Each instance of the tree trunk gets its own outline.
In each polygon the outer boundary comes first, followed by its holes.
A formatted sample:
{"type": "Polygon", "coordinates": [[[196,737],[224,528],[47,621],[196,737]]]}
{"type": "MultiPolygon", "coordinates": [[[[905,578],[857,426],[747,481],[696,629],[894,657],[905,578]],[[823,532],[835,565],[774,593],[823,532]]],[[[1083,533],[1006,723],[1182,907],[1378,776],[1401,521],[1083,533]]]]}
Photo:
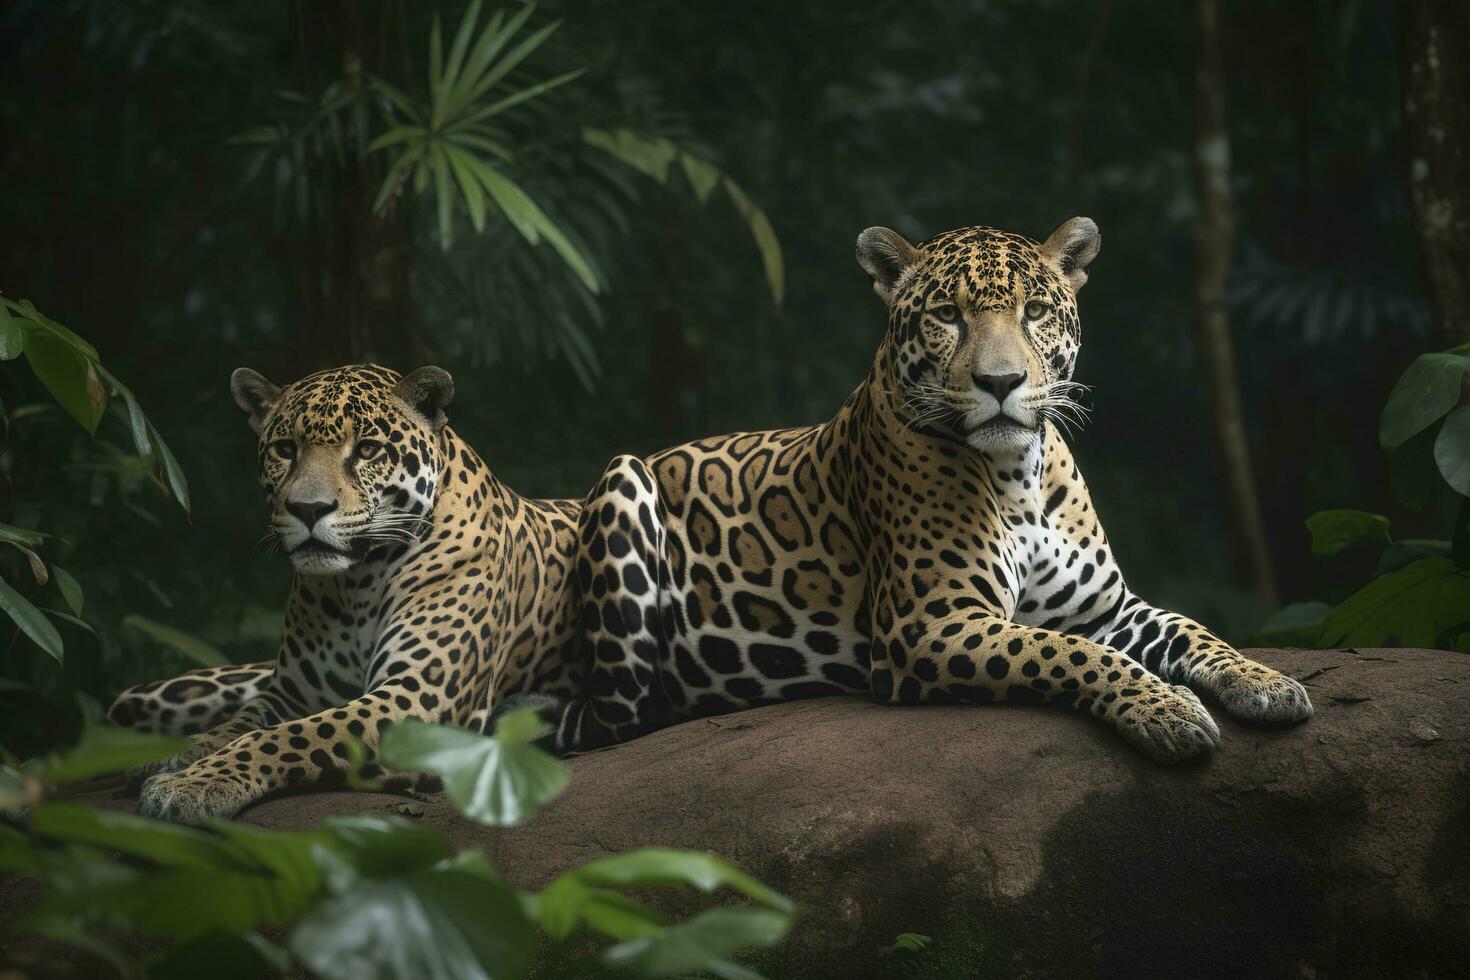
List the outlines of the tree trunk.
{"type": "Polygon", "coordinates": [[[1453,0],[1401,0],[1397,3],[1403,108],[1404,158],[1407,182],[1425,263],[1439,345],[1447,347],[1470,342],[1470,144],[1470,69],[1465,62],[1470,53],[1470,4],[1453,0]]]}
{"type": "Polygon", "coordinates": [[[1272,606],[1279,600],[1254,477],[1241,406],[1236,360],[1223,298],[1234,246],[1234,216],[1230,185],[1230,144],[1226,126],[1225,87],[1219,32],[1218,0],[1195,0],[1196,57],[1195,78],[1196,117],[1196,157],[1199,203],[1196,267],[1197,318],[1211,388],[1214,431],[1222,465],[1238,562],[1256,594],[1272,606]]]}

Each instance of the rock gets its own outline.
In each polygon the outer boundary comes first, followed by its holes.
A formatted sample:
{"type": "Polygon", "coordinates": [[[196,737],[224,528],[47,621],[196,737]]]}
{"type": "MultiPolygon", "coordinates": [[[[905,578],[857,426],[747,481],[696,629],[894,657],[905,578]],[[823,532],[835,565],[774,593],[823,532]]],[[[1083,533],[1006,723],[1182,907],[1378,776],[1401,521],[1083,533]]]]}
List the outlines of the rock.
{"type": "MultiPolygon", "coordinates": [[[[1266,651],[1252,654],[1306,681],[1318,714],[1304,726],[1271,731],[1244,728],[1215,711],[1225,737],[1220,751],[1204,763],[1169,769],[1152,765],[1099,722],[1053,709],[1016,707],[883,708],[856,697],[798,702],[683,724],[631,743],[573,759],[571,787],[524,828],[492,830],[467,822],[439,797],[425,796],[417,822],[439,825],[460,847],[480,847],[515,885],[532,888],[597,855],[644,845],[706,849],[726,857],[800,902],[805,915],[780,951],[751,962],[772,977],[1158,976],[1163,977],[1445,976],[1462,972],[1470,909],[1470,656],[1428,650],[1266,651]],[[891,949],[904,932],[933,938],[891,949]]],[[[248,823],[298,830],[336,812],[390,812],[404,797],[336,792],[267,801],[242,815],[248,823]]],[[[87,800],[99,806],[129,806],[116,792],[95,792],[87,800]]]]}

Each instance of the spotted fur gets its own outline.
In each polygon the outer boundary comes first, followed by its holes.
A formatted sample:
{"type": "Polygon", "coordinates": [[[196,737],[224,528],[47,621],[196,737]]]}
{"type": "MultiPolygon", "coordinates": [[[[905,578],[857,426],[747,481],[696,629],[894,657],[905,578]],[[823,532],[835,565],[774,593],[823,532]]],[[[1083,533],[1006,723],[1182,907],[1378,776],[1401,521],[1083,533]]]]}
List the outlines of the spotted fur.
{"type": "Polygon", "coordinates": [[[279,391],[257,375],[237,372],[234,392],[261,434],[261,478],[274,505],[273,526],[296,566],[282,650],[275,664],[202,673],[120,696],[113,717],[170,731],[213,725],[143,785],[140,810],[186,821],[225,815],[271,791],[342,780],[350,735],[374,750],[381,727],[408,716],[484,730],[497,712],[529,703],[555,723],[554,748],[577,752],[625,740],[674,721],[796,698],[865,690],[884,703],[1053,702],[1096,715],[1158,761],[1175,762],[1214,749],[1220,736],[1195,689],[1249,722],[1302,721],[1312,708],[1298,682],[1244,658],[1195,622],[1149,605],[1127,589],[1059,426],[1079,413],[1071,376],[1081,339],[1075,299],[1099,243],[1091,221],[1073,218],[1043,244],[986,228],[960,229],[916,247],[884,228],[860,236],[857,256],[889,310],[889,325],[869,374],[830,421],[812,427],[727,435],[677,446],[646,459],[616,457],[583,503],[525,500],[503,486],[443,420],[453,382],[436,368],[402,377],[372,365],[322,373],[279,391]],[[380,444],[363,460],[358,448],[364,440],[380,444]]]}

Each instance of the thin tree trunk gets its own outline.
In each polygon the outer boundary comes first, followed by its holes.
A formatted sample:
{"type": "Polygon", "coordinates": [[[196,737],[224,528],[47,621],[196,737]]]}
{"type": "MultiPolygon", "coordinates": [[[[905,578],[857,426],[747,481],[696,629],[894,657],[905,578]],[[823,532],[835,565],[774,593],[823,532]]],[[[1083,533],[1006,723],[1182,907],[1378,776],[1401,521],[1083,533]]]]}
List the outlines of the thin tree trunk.
{"type": "Polygon", "coordinates": [[[1196,117],[1196,158],[1199,204],[1197,234],[1196,287],[1197,319],[1211,388],[1214,430],[1223,470],[1238,561],[1255,591],[1267,604],[1276,605],[1278,596],[1245,429],[1235,355],[1223,298],[1234,246],[1234,214],[1230,188],[1230,146],[1226,122],[1224,73],[1220,46],[1218,0],[1195,0],[1196,63],[1195,74],[1196,117]]]}
{"type": "Polygon", "coordinates": [[[1400,52],[1404,150],[1407,183],[1417,225],[1429,283],[1438,343],[1446,347],[1470,342],[1470,65],[1470,4],[1460,0],[1400,0],[1397,4],[1400,52]]]}

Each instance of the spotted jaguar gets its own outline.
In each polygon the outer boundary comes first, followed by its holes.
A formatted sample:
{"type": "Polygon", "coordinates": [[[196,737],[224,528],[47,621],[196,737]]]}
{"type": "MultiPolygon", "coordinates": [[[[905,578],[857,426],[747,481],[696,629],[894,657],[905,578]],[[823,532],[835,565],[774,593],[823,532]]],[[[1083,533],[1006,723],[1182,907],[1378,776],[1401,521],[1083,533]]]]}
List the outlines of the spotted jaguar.
{"type": "Polygon", "coordinates": [[[1081,341],[1076,299],[1101,244],[1095,223],[1074,217],[1043,242],[979,226],[945,233],[917,247],[886,227],[860,234],[856,258],[889,315],[871,370],[830,420],[819,425],[702,439],[643,458],[617,456],[583,502],[526,500],[503,485],[445,422],[454,384],[444,370],[424,367],[403,378],[380,366],[341,367],[279,389],[252,371],[236,371],[231,388],[259,434],[260,476],[273,506],[272,526],[296,569],[281,652],[274,664],[213,669],[125,692],[111,710],[115,720],[162,730],[198,731],[191,749],[159,767],[142,786],[141,811],[186,821],[226,815],[272,791],[343,780],[350,736],[374,751],[381,728],[407,716],[485,730],[501,712],[529,705],[552,723],[548,745],[564,754],[610,745],[680,720],[797,698],[862,691],[887,704],[1049,702],[1096,716],[1158,762],[1178,762],[1218,748],[1219,731],[1196,691],[1247,723],[1299,723],[1313,711],[1299,682],[1242,656],[1198,623],[1147,603],[1126,587],[1063,432],[1080,410],[1072,375],[1081,341]]]}

